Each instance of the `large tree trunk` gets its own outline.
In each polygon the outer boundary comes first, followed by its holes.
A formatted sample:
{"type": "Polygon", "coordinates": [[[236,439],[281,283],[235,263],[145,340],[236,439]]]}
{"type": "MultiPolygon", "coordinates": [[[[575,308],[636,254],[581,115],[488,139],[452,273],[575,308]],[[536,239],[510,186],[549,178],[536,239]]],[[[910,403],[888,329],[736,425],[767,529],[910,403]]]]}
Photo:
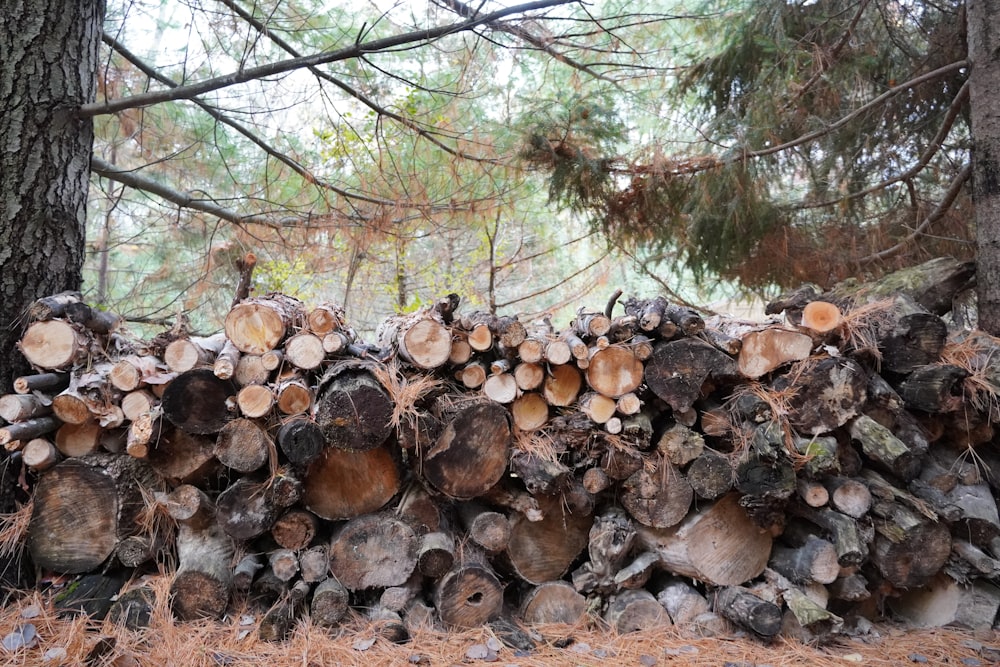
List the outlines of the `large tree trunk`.
{"type": "MultiPolygon", "coordinates": [[[[46,0],[17,0],[4,6],[4,20],[0,24],[0,51],[5,55],[0,70],[0,99],[6,100],[4,113],[0,115],[0,172],[6,175],[0,183],[0,264],[5,268],[0,278],[0,322],[23,323],[25,310],[36,298],[80,287],[84,250],[85,217],[93,139],[93,121],[73,118],[73,107],[95,101],[98,55],[105,2],[101,0],[85,0],[69,3],[46,0]]],[[[22,333],[19,326],[0,326],[0,359],[5,359],[0,385],[0,394],[10,393],[13,378],[27,371],[15,346],[22,333]]]]}
{"type": "Polygon", "coordinates": [[[1000,0],[970,0],[967,4],[967,22],[969,59],[972,64],[970,75],[970,112],[973,142],[973,198],[977,230],[977,272],[979,327],[994,335],[1000,334],[1000,111],[996,103],[997,92],[1000,88],[1000,32],[997,28],[995,17],[1000,15],[1000,0]]]}

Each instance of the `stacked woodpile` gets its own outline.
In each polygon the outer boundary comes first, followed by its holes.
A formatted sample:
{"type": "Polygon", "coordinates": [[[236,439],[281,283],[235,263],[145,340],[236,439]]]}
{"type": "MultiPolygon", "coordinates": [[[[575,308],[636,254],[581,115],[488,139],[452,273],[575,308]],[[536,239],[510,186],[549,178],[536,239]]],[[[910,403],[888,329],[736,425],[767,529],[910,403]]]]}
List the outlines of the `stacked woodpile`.
{"type": "MultiPolygon", "coordinates": [[[[180,619],[220,616],[242,596],[263,609],[260,636],[281,639],[304,613],[318,626],[335,627],[354,609],[384,623],[389,637],[402,638],[414,622],[469,627],[503,618],[531,623],[576,621],[596,616],[621,631],[670,622],[710,634],[741,626],[767,638],[783,630],[818,637],[888,608],[917,624],[991,625],[1000,604],[1000,523],[996,506],[1000,469],[992,425],[1000,412],[1000,357],[996,340],[962,325],[971,267],[949,260],[937,260],[880,284],[799,290],[768,306],[780,318],[757,324],[703,316],[660,297],[613,299],[604,310],[581,310],[566,328],[477,312],[460,313],[454,294],[425,311],[385,319],[372,344],[358,339],[338,306],[312,307],[280,294],[246,298],[233,305],[221,334],[199,339],[174,330],[149,341],[129,340],[115,318],[86,307],[76,295],[59,295],[37,302],[20,347],[38,373],[17,379],[15,394],[0,398],[0,443],[31,470],[33,503],[26,548],[39,569],[61,573],[169,571],[173,610],[180,619]]],[[[148,601],[140,591],[120,594],[113,610],[128,616],[148,601]]]]}

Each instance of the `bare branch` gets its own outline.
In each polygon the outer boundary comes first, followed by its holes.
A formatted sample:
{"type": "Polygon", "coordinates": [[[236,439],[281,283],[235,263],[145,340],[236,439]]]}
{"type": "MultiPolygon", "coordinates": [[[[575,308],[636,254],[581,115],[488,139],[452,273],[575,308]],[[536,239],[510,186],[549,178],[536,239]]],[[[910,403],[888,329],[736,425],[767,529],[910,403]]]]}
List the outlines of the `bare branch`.
{"type": "Polygon", "coordinates": [[[116,100],[106,101],[82,105],[77,110],[77,117],[89,117],[113,113],[126,109],[143,107],[174,100],[184,100],[213,91],[254,80],[312,66],[358,58],[366,54],[389,50],[416,43],[432,42],[445,36],[471,30],[509,16],[573,3],[579,0],[538,0],[531,2],[512,6],[478,17],[439,27],[413,31],[367,42],[358,41],[348,47],[297,58],[289,59],[241,70],[195,83],[165,90],[138,94],[116,100]]]}

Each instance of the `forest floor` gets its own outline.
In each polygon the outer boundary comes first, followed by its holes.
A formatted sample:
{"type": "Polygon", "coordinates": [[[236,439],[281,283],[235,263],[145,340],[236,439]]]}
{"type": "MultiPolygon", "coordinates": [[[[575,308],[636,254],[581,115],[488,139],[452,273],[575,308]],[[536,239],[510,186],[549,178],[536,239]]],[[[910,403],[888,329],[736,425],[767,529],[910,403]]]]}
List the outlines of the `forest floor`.
{"type": "Polygon", "coordinates": [[[222,621],[178,622],[171,616],[166,601],[166,580],[154,586],[156,600],[148,627],[134,631],[109,621],[95,622],[84,616],[61,617],[54,612],[50,594],[34,591],[14,600],[0,610],[0,665],[53,666],[59,665],[204,667],[235,666],[300,667],[410,665],[444,666],[494,663],[507,666],[534,667],[621,665],[690,665],[694,667],[784,667],[795,665],[826,667],[853,665],[1000,665],[1000,637],[996,632],[976,633],[955,629],[908,629],[886,624],[872,625],[864,635],[840,637],[815,647],[794,640],[778,639],[768,642],[745,636],[702,638],[687,635],[672,627],[623,635],[588,627],[546,626],[532,629],[537,646],[529,651],[504,645],[494,631],[486,627],[452,632],[416,628],[406,644],[394,644],[378,636],[378,628],[358,617],[333,630],[312,626],[304,617],[284,642],[262,642],[256,636],[261,613],[237,609],[222,621]]]}

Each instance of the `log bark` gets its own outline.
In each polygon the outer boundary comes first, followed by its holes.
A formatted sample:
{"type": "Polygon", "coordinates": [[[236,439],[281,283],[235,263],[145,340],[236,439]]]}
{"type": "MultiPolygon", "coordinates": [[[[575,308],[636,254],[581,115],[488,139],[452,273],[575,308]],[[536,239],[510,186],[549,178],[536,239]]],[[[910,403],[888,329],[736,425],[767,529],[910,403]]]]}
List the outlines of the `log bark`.
{"type": "Polygon", "coordinates": [[[34,394],[8,394],[0,397],[0,418],[10,423],[24,421],[29,419],[48,415],[52,413],[51,401],[34,394]]]}
{"type": "Polygon", "coordinates": [[[0,445],[7,445],[12,442],[19,441],[25,441],[46,435],[59,428],[62,422],[54,416],[45,416],[7,425],[0,429],[0,445]]]}
{"type": "Polygon", "coordinates": [[[715,611],[737,624],[750,630],[761,637],[772,637],[778,634],[781,628],[782,616],[781,608],[774,604],[758,597],[743,588],[736,586],[729,586],[719,590],[716,594],[714,600],[714,607],[715,611]]]}
{"type": "Polygon", "coordinates": [[[588,535],[588,560],[572,573],[572,580],[574,588],[583,593],[598,592],[602,594],[616,592],[621,586],[617,576],[632,549],[636,535],[634,525],[628,515],[621,508],[611,507],[595,518],[588,535]]]}
{"type": "Polygon", "coordinates": [[[662,606],[651,593],[643,589],[624,591],[614,596],[609,602],[603,619],[620,634],[665,627],[672,625],[669,617],[662,606]]]}
{"type": "Polygon", "coordinates": [[[236,540],[248,540],[259,536],[269,531],[280,514],[299,499],[296,493],[289,495],[285,483],[289,481],[294,488],[294,478],[287,477],[284,479],[279,475],[266,482],[259,482],[247,477],[241,477],[220,494],[217,500],[217,512],[218,522],[226,532],[236,540]]]}

